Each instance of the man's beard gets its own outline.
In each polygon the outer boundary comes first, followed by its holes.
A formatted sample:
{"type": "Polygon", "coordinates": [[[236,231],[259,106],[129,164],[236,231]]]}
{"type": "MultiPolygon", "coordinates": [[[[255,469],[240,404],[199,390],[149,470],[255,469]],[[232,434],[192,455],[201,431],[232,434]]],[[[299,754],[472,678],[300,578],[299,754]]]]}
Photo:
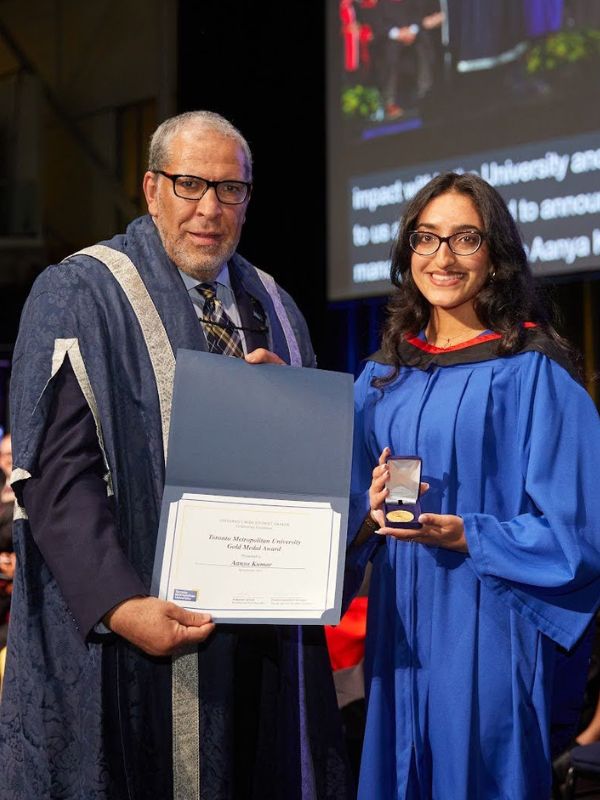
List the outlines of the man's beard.
{"type": "Polygon", "coordinates": [[[208,252],[200,253],[194,252],[191,245],[187,246],[177,238],[165,234],[159,229],[160,237],[166,252],[178,269],[190,276],[202,282],[211,282],[215,280],[223,264],[229,260],[235,251],[237,243],[227,247],[222,244],[212,253],[208,252]]]}

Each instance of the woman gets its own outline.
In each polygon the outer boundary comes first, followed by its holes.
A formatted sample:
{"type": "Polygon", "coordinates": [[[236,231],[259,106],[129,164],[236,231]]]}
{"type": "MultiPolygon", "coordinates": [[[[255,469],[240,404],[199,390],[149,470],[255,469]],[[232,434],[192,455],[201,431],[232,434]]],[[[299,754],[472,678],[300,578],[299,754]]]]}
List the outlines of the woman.
{"type": "Polygon", "coordinates": [[[393,296],[380,352],[370,359],[356,385],[355,451],[348,589],[351,594],[370,558],[373,562],[369,608],[366,663],[368,706],[359,798],[433,798],[437,800],[545,800],[550,794],[549,714],[553,668],[558,645],[570,649],[583,634],[600,599],[600,514],[596,464],[600,451],[600,422],[590,398],[569,372],[569,348],[553,329],[536,297],[520,237],[506,205],[497,192],[477,176],[449,173],[436,177],[417,194],[405,212],[392,259],[393,296]],[[385,527],[383,510],[389,454],[421,457],[424,481],[419,530],[385,527]]]}

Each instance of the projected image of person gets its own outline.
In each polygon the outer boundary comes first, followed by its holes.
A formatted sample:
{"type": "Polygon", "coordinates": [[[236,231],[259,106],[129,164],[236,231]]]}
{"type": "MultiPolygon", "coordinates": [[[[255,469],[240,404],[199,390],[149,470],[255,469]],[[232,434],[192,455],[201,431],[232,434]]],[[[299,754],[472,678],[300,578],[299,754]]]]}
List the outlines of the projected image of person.
{"type": "Polygon", "coordinates": [[[469,105],[473,103],[473,86],[479,87],[483,98],[496,88],[506,90],[506,101],[512,103],[539,97],[548,99],[552,96],[555,73],[559,75],[572,68],[575,63],[588,59],[595,48],[591,42],[580,40],[577,46],[572,42],[563,41],[551,46],[546,64],[547,70],[541,69],[540,56],[534,52],[539,44],[543,49],[545,41],[567,29],[589,30],[600,28],[600,8],[599,4],[576,0],[506,0],[502,3],[493,4],[480,0],[446,0],[448,16],[448,51],[456,86],[466,91],[469,105]]]}
{"type": "Polygon", "coordinates": [[[370,23],[370,13],[377,4],[377,0],[339,0],[339,15],[343,45],[343,53],[344,69],[346,73],[355,76],[362,81],[370,80],[372,60],[370,49],[373,38],[373,32],[370,23]]]}
{"type": "Polygon", "coordinates": [[[485,0],[340,0],[339,11],[344,70],[341,100],[342,117],[355,120],[347,129],[354,137],[362,120],[361,139],[400,134],[428,126],[459,127],[464,119],[465,132],[470,135],[473,117],[506,116],[510,107],[527,113],[532,105],[549,108],[557,102],[569,101],[584,86],[594,93],[600,48],[597,41],[600,28],[600,4],[577,0],[505,0],[501,3],[490,3],[485,0]],[[450,102],[454,114],[449,121],[445,108],[450,102]]]}
{"type": "Polygon", "coordinates": [[[570,346],[559,336],[537,296],[517,227],[501,195],[475,174],[442,173],[423,187],[405,209],[392,258],[393,293],[380,351],[370,358],[356,384],[355,444],[346,589],[350,595],[359,584],[366,564],[372,561],[366,653],[367,715],[359,791],[360,799],[403,797],[444,800],[527,800],[550,797],[551,767],[550,717],[561,712],[553,696],[553,673],[560,648],[575,648],[566,685],[584,687],[586,653],[581,642],[600,600],[600,506],[596,474],[600,440],[600,420],[592,401],[576,378],[570,346]],[[424,481],[418,530],[385,526],[384,509],[389,454],[421,457],[424,481]]]}
{"type": "Polygon", "coordinates": [[[450,38],[450,47],[457,70],[463,72],[486,69],[516,58],[524,52],[525,28],[525,12],[523,0],[505,0],[501,3],[491,4],[485,0],[447,0],[450,38]]]}
{"type": "Polygon", "coordinates": [[[443,21],[439,0],[379,0],[373,20],[374,43],[373,48],[377,74],[384,105],[384,115],[386,119],[394,119],[402,116],[431,90],[434,81],[435,61],[436,57],[435,42],[429,34],[435,30],[439,41],[439,29],[443,21]]]}

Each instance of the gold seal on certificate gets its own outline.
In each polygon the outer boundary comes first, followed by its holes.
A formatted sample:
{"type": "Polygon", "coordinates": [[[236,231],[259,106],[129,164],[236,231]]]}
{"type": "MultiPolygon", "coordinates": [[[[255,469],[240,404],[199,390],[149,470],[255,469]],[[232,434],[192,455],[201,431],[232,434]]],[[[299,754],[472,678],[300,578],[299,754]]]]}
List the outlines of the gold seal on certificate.
{"type": "Polygon", "coordinates": [[[388,512],[386,516],[389,521],[396,522],[406,522],[414,520],[414,515],[412,512],[405,510],[394,510],[388,512]]]}

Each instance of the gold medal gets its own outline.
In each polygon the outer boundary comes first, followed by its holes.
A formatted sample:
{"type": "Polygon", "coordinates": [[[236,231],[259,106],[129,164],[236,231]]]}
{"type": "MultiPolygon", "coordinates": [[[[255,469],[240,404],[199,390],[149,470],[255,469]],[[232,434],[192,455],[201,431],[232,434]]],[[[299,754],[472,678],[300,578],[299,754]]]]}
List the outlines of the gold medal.
{"type": "Polygon", "coordinates": [[[387,519],[393,522],[406,522],[414,520],[414,514],[409,511],[405,510],[394,510],[387,513],[387,519]]]}

